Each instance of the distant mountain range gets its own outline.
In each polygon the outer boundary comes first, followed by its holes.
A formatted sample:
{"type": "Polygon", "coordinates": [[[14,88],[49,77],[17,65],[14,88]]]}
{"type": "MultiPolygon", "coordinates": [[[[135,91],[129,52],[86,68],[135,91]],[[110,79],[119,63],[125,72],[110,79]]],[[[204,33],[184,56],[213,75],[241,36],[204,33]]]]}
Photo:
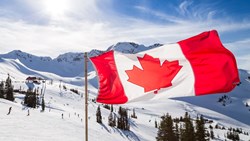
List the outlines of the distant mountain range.
{"type": "MultiPolygon", "coordinates": [[[[84,63],[84,53],[75,53],[71,52],[62,54],[57,57],[53,59],[50,57],[44,57],[36,56],[19,50],[15,50],[5,54],[0,54],[0,58],[3,59],[11,59],[18,60],[23,64],[29,68],[34,70],[53,73],[64,77],[73,77],[82,76],[83,69],[84,63]]],[[[163,44],[155,44],[147,47],[145,46],[130,42],[120,42],[116,44],[111,46],[106,50],[102,51],[94,49],[89,52],[88,53],[88,57],[96,56],[110,50],[114,50],[120,52],[134,54],[132,53],[137,53],[152,48],[158,47],[162,45],[163,44]]],[[[90,71],[94,70],[91,64],[89,64],[89,71],[90,71]]]]}

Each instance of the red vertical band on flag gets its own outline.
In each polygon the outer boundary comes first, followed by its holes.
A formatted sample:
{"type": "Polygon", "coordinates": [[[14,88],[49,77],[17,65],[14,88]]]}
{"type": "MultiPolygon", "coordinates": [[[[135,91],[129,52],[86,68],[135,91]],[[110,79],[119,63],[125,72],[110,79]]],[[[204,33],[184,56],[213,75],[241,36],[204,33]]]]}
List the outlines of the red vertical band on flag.
{"type": "Polygon", "coordinates": [[[125,94],[124,89],[121,83],[117,70],[114,58],[114,53],[113,51],[109,51],[99,56],[93,57],[89,59],[93,62],[98,73],[99,79],[99,94],[97,98],[97,102],[109,104],[120,104],[125,103],[129,100],[128,99],[125,94]]]}
{"type": "Polygon", "coordinates": [[[183,52],[185,56],[189,61],[192,67],[194,73],[195,81],[195,87],[194,85],[196,95],[201,95],[215,93],[228,92],[232,90],[240,81],[239,79],[237,67],[235,59],[232,53],[223,46],[219,38],[217,31],[214,30],[209,32],[205,32],[198,35],[179,42],[177,43],[180,45],[183,52]]]}

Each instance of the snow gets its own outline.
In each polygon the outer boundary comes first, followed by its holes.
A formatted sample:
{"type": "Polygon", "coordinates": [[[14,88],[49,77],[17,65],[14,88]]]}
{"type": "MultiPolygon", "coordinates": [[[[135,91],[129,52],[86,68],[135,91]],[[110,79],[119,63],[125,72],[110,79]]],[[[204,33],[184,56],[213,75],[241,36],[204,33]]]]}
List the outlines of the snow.
{"type": "MultiPolygon", "coordinates": [[[[0,131],[0,141],[19,141],[23,140],[28,141],[83,141],[85,136],[84,111],[85,107],[84,102],[84,90],[83,59],[79,62],[74,58],[78,56],[82,57],[82,54],[72,53],[67,53],[54,59],[48,59],[51,57],[43,57],[40,60],[38,56],[24,54],[20,51],[15,51],[6,55],[0,55],[0,78],[4,81],[9,73],[11,77],[13,84],[16,89],[22,88],[24,91],[29,87],[25,80],[28,76],[38,76],[46,79],[45,103],[46,107],[45,111],[41,113],[41,107],[35,109],[25,107],[21,104],[25,95],[15,93],[15,102],[11,102],[0,98],[0,118],[1,122],[0,131]],[[21,56],[31,56],[31,62],[16,56],[17,52],[21,56]],[[79,95],[70,91],[71,88],[76,89],[81,93],[79,95]],[[59,87],[60,83],[67,87],[67,91],[59,87]],[[12,109],[11,114],[7,115],[10,106],[12,109]],[[61,62],[55,61],[61,57],[61,62]],[[29,109],[30,115],[27,116],[29,109]],[[50,83],[53,79],[53,84],[50,83]]],[[[89,64],[88,78],[89,96],[88,116],[89,120],[89,141],[96,141],[100,140],[105,141],[154,141],[157,134],[155,126],[155,120],[160,123],[160,117],[164,114],[168,113],[175,117],[183,116],[185,112],[189,112],[192,118],[196,118],[197,115],[203,115],[206,119],[213,120],[213,127],[217,124],[229,128],[241,128],[245,131],[250,133],[250,107],[245,106],[246,101],[250,106],[250,80],[248,79],[249,73],[247,70],[239,70],[239,72],[242,84],[234,89],[234,90],[226,95],[230,98],[225,107],[220,103],[216,101],[225,94],[220,94],[196,97],[185,97],[168,99],[164,98],[146,101],[130,103],[123,105],[114,105],[114,111],[118,111],[119,106],[127,108],[130,116],[132,113],[132,109],[135,108],[137,119],[130,118],[130,131],[124,131],[108,126],[108,116],[110,111],[106,109],[99,103],[92,102],[92,99],[96,98],[98,87],[97,77],[91,64],[89,64]],[[95,115],[98,105],[100,105],[103,119],[103,124],[97,124],[95,115]]],[[[214,129],[216,140],[225,140],[224,134],[226,134],[227,130],[214,129]]],[[[121,43],[114,48],[123,50],[127,46],[134,47],[134,49],[141,48],[141,45],[137,45],[128,43],[121,43]]],[[[241,140],[248,141],[250,136],[240,134],[241,140]]],[[[97,55],[103,51],[91,51],[91,55],[97,55]]],[[[43,83],[39,85],[34,84],[35,87],[41,89],[45,84],[43,83]]]]}

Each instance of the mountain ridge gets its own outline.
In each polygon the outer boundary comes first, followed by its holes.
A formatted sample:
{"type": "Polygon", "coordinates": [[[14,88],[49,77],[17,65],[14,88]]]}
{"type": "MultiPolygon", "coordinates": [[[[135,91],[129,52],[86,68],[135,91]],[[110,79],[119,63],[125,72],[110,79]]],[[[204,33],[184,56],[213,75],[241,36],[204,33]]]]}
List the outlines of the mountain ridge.
{"type": "MultiPolygon", "coordinates": [[[[84,53],[78,52],[69,52],[58,55],[58,57],[52,59],[51,57],[45,56],[37,56],[29,53],[23,52],[20,50],[14,50],[10,52],[5,54],[0,54],[0,59],[4,58],[7,59],[17,59],[23,64],[29,68],[34,70],[53,73],[64,77],[74,77],[83,76],[82,71],[83,73],[84,67],[84,53]]],[[[116,44],[111,46],[107,49],[103,51],[95,49],[94,49],[88,52],[88,57],[91,57],[99,55],[107,51],[114,50],[120,52],[126,53],[130,53],[132,54],[147,50],[152,48],[161,46],[163,44],[155,44],[148,47],[131,42],[120,42],[116,44]]],[[[88,62],[88,68],[89,72],[94,70],[92,65],[88,62]]]]}

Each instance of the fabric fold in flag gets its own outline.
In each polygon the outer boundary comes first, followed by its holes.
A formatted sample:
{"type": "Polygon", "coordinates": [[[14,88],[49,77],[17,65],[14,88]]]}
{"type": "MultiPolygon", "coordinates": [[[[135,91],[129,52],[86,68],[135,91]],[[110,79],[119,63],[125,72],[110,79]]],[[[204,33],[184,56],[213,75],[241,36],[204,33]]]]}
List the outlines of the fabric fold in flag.
{"type": "Polygon", "coordinates": [[[135,54],[126,54],[114,51],[109,51],[98,56],[89,58],[94,65],[99,79],[99,93],[97,97],[97,102],[109,104],[123,104],[129,102],[153,99],[165,97],[169,98],[173,97],[196,96],[228,92],[234,89],[236,85],[240,82],[236,63],[234,55],[222,45],[217,32],[218,31],[212,30],[178,42],[174,44],[169,44],[154,48],[135,54]]]}

